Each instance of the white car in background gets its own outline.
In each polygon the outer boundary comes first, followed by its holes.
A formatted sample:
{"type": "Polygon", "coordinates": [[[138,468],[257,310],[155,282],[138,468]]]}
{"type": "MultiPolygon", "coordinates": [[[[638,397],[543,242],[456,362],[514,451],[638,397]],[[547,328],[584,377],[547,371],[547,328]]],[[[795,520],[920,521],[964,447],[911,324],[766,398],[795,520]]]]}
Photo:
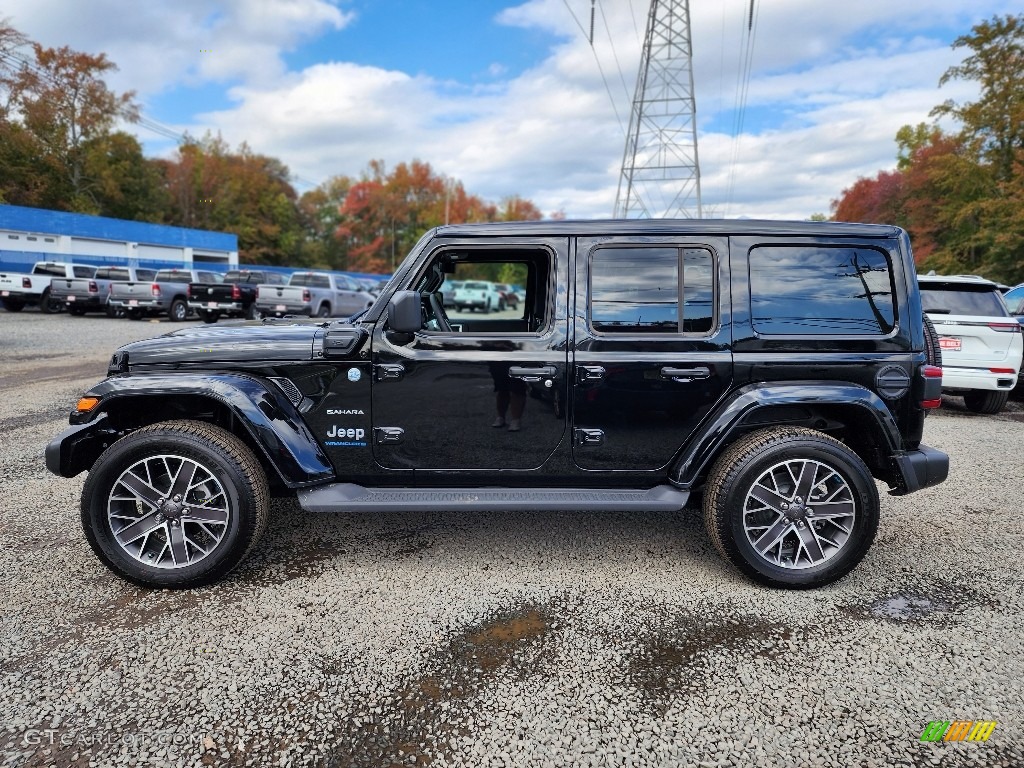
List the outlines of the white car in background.
{"type": "Polygon", "coordinates": [[[473,310],[478,309],[486,313],[495,310],[500,311],[505,309],[505,303],[504,299],[494,283],[486,281],[465,281],[455,292],[452,301],[457,311],[473,310]]]}
{"type": "Polygon", "coordinates": [[[934,324],[942,350],[942,391],[963,395],[966,407],[973,412],[991,414],[1001,411],[1016,383],[1024,354],[1024,339],[1020,325],[1009,313],[997,284],[977,276],[954,276],[920,275],[918,279],[924,311],[934,324]]]}

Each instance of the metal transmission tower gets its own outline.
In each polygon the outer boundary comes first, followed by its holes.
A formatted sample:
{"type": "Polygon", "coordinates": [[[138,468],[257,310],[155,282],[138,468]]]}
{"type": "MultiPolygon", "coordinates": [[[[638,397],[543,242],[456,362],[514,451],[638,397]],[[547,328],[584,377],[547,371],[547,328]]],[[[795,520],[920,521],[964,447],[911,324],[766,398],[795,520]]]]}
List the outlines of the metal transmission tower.
{"type": "Polygon", "coordinates": [[[647,23],[644,48],[638,74],[615,206],[615,216],[622,218],[698,218],[702,217],[699,166],[698,162],[689,5],[688,0],[652,0],[647,23]]]}

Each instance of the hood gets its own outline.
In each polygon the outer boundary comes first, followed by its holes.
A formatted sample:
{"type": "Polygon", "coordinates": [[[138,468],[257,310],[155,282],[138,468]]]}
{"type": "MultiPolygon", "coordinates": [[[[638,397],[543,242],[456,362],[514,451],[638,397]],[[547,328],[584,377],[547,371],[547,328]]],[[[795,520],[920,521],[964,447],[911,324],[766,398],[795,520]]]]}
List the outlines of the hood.
{"type": "Polygon", "coordinates": [[[309,361],[316,357],[315,346],[319,350],[319,340],[327,324],[306,322],[282,323],[268,322],[229,326],[201,326],[181,329],[158,337],[130,343],[119,348],[111,362],[111,368],[123,371],[129,366],[162,364],[245,363],[292,361],[309,361]]]}

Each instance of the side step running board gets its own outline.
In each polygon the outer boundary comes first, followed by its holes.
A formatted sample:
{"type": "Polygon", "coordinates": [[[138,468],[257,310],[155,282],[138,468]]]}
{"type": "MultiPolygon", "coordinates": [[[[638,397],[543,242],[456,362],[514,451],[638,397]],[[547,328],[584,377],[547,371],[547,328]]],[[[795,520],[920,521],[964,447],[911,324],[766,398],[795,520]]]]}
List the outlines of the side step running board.
{"type": "Polygon", "coordinates": [[[480,488],[369,488],[349,483],[335,483],[298,492],[298,501],[303,509],[313,512],[338,512],[370,509],[383,512],[464,510],[469,511],[518,511],[522,510],[583,511],[679,511],[686,505],[690,493],[668,485],[660,485],[650,489],[600,489],[547,488],[525,489],[488,487],[480,488]]]}

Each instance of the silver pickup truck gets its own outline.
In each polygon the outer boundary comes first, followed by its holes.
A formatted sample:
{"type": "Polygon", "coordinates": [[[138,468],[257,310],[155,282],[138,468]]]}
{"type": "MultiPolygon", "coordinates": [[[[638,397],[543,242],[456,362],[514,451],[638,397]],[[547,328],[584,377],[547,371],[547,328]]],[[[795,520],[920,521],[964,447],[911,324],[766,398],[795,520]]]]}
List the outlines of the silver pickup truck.
{"type": "Polygon", "coordinates": [[[8,312],[19,312],[27,305],[38,304],[43,313],[55,313],[63,310],[63,302],[56,301],[51,295],[51,281],[55,278],[93,278],[97,268],[91,265],[56,262],[37,262],[30,273],[17,273],[0,271],[0,303],[8,312]]]}
{"type": "Polygon", "coordinates": [[[93,278],[52,278],[50,286],[50,301],[60,302],[69,313],[76,316],[83,316],[88,312],[103,312],[112,317],[118,315],[120,311],[108,303],[111,291],[111,286],[114,281],[138,281],[153,282],[157,270],[124,266],[98,267],[93,278]]]}
{"type": "Polygon", "coordinates": [[[321,272],[295,272],[286,285],[261,284],[257,286],[256,309],[260,314],[269,316],[304,315],[311,317],[348,317],[372,306],[376,298],[347,276],[321,272]]]}
{"type": "Polygon", "coordinates": [[[130,319],[139,319],[144,316],[167,314],[171,321],[176,322],[187,320],[189,313],[187,294],[189,284],[193,282],[213,283],[222,281],[222,276],[216,273],[204,270],[186,269],[165,269],[157,272],[153,281],[116,281],[111,284],[109,303],[113,307],[123,309],[130,319]]]}

